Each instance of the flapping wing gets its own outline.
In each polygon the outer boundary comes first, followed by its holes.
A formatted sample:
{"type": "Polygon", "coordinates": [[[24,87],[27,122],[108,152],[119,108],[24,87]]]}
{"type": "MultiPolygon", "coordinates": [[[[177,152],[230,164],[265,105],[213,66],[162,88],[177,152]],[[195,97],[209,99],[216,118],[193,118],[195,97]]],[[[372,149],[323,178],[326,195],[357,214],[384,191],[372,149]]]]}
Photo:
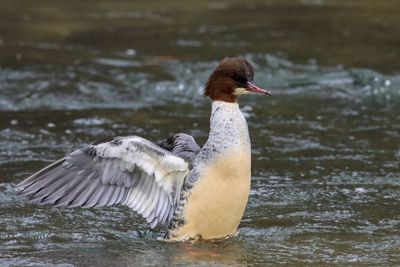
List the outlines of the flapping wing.
{"type": "Polygon", "coordinates": [[[162,141],[159,145],[161,147],[169,151],[175,155],[184,159],[191,165],[194,159],[197,155],[200,150],[200,148],[195,141],[193,137],[187,134],[183,133],[179,133],[172,136],[166,140],[162,141]]]}
{"type": "Polygon", "coordinates": [[[188,163],[182,158],[174,155],[170,152],[140,137],[131,136],[129,137],[118,137],[109,142],[93,145],[74,151],[66,157],[52,164],[29,177],[17,185],[20,194],[26,195],[31,202],[42,204],[53,204],[57,207],[95,207],[108,206],[120,203],[132,208],[145,218],[151,227],[168,222],[172,217],[179,198],[183,182],[189,170],[188,163]]]}

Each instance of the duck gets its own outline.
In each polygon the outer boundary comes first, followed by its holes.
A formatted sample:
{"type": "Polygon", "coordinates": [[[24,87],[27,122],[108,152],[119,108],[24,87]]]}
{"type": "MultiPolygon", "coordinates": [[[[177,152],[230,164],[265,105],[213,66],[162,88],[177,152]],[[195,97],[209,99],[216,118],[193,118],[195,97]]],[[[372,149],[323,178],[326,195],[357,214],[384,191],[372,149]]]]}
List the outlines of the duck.
{"type": "Polygon", "coordinates": [[[210,240],[224,239],[235,234],[242,218],[248,201],[251,182],[251,146],[247,122],[239,107],[238,97],[247,94],[271,95],[270,91],[258,87],[254,82],[254,71],[252,66],[245,58],[235,57],[222,59],[209,77],[204,87],[204,95],[211,100],[210,129],[208,139],[201,148],[190,134],[178,133],[158,143],[155,143],[136,135],[116,137],[106,142],[88,145],[76,150],[33,174],[16,185],[17,193],[26,197],[29,202],[35,204],[50,204],[59,208],[81,208],[104,207],[120,204],[128,207],[142,216],[152,229],[158,226],[167,227],[164,239],[169,241],[210,240]]]}

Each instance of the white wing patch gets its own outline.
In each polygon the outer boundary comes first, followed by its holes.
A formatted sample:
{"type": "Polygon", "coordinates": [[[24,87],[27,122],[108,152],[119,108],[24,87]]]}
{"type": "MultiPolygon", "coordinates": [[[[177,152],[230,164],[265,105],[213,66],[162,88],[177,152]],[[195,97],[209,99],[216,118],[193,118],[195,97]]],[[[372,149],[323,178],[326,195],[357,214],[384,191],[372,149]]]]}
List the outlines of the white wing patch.
{"type": "Polygon", "coordinates": [[[108,143],[103,143],[96,146],[97,155],[103,158],[117,158],[121,159],[120,168],[122,171],[126,170],[131,172],[136,166],[140,168],[149,176],[153,176],[158,185],[167,193],[171,193],[175,190],[182,187],[183,182],[189,170],[187,162],[181,158],[165,152],[163,149],[157,147],[145,139],[137,136],[123,139],[121,144],[117,146],[113,146],[108,143]],[[148,145],[149,143],[152,145],[151,149],[142,145],[148,145]]]}

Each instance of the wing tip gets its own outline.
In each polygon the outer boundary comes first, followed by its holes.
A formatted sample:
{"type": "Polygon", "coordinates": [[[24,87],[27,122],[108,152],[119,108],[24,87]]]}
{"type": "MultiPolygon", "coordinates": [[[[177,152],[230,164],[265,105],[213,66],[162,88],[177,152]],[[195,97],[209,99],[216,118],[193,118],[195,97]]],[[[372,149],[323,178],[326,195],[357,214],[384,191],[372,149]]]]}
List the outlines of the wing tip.
{"type": "Polygon", "coordinates": [[[37,181],[46,173],[61,165],[62,165],[66,158],[64,157],[50,164],[38,171],[34,173],[30,176],[24,179],[14,186],[14,188],[18,190],[23,187],[22,191],[29,187],[29,186],[37,181]]]}

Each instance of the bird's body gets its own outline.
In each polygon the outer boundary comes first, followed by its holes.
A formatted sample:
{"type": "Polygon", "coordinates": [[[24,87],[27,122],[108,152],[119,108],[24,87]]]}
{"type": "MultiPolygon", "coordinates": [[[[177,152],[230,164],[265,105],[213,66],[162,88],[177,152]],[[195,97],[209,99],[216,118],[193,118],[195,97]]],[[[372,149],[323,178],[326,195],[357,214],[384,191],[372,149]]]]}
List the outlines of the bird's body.
{"type": "Polygon", "coordinates": [[[228,103],[220,101],[215,101],[212,106],[210,135],[207,141],[194,160],[193,168],[189,174],[183,192],[181,206],[172,222],[172,228],[169,232],[168,237],[176,240],[201,238],[206,239],[219,238],[233,234],[236,230],[244,211],[248,198],[250,187],[250,172],[251,158],[250,141],[246,122],[237,103],[228,103]]]}
{"type": "Polygon", "coordinates": [[[236,100],[237,95],[249,92],[270,93],[257,87],[252,83],[253,71],[250,64],[243,59],[224,59],[209,78],[205,92],[213,101],[210,122],[210,131],[208,140],[201,149],[191,136],[186,134],[178,134],[157,145],[138,136],[118,137],[109,142],[89,146],[75,151],[24,180],[17,187],[20,193],[27,196],[31,202],[42,204],[52,204],[58,207],[97,207],[121,204],[128,206],[143,216],[152,228],[161,224],[169,224],[166,239],[180,241],[191,239],[210,239],[221,238],[234,234],[244,213],[250,191],[251,148],[247,124],[236,100]]]}

